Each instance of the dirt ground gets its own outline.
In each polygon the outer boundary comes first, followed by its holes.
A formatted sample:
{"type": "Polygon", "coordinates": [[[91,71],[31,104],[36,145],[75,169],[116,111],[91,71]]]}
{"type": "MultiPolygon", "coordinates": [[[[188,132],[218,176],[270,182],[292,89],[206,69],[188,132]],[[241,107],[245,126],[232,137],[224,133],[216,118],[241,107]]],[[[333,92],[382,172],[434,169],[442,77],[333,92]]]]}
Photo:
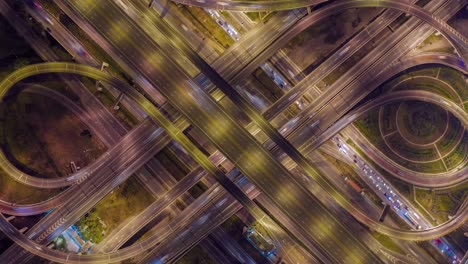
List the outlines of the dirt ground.
{"type": "Polygon", "coordinates": [[[78,119],[79,118],[55,101],[39,95],[20,94],[17,99],[9,101],[4,111],[3,138],[4,148],[19,168],[40,177],[52,178],[64,176],[71,173],[70,162],[74,162],[79,168],[91,163],[105,151],[105,147],[96,136],[87,135],[85,131],[90,129],[78,119]]]}
{"type": "Polygon", "coordinates": [[[304,69],[310,65],[315,64],[325,58],[344,41],[361,29],[381,11],[377,8],[361,8],[357,9],[349,9],[335,16],[333,16],[319,22],[315,25],[310,27],[290,42],[283,49],[288,56],[297,64],[300,69],[304,69]]]}

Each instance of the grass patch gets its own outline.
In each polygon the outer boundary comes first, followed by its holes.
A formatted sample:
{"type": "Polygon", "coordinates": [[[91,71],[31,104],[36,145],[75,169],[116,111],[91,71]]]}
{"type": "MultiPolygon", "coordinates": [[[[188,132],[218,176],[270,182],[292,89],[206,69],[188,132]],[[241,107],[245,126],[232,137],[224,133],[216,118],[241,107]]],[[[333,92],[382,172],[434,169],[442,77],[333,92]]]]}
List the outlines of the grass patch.
{"type": "Polygon", "coordinates": [[[433,191],[425,189],[415,188],[415,195],[416,199],[426,210],[430,212],[433,216],[437,220],[439,224],[443,223],[448,220],[448,216],[454,214],[458,208],[461,202],[465,199],[468,192],[468,184],[466,183],[464,184],[450,188],[451,189],[440,191],[433,191]]]}
{"type": "Polygon", "coordinates": [[[225,48],[227,48],[233,44],[234,40],[211,18],[209,14],[205,12],[203,8],[180,5],[179,8],[180,12],[191,21],[196,28],[206,36],[211,38],[225,48]]]}
{"type": "MultiPolygon", "coordinates": [[[[420,90],[432,92],[437,94],[450,100],[457,102],[459,101],[456,94],[452,93],[450,89],[444,85],[440,83],[435,79],[420,77],[412,79],[407,79],[400,84],[394,89],[395,91],[400,90],[420,90]]],[[[416,76],[405,76],[408,78],[414,77],[416,76]]]]}
{"type": "Polygon", "coordinates": [[[244,29],[243,28],[237,21],[238,20],[233,19],[230,13],[231,12],[225,11],[218,11],[226,20],[229,24],[233,26],[239,34],[241,34],[245,33],[244,29]]]}
{"type": "Polygon", "coordinates": [[[398,244],[389,237],[380,233],[371,231],[371,235],[385,247],[390,250],[398,253],[401,254],[405,255],[406,253],[398,244]]]}
{"type": "Polygon", "coordinates": [[[372,142],[377,145],[381,145],[383,142],[379,129],[379,116],[378,111],[371,111],[369,112],[358,119],[353,123],[364,135],[371,142],[372,142]]]}
{"type": "Polygon", "coordinates": [[[451,200],[449,196],[447,194],[439,195],[438,193],[437,197],[437,201],[436,205],[435,210],[445,212],[450,212],[455,208],[456,204],[455,202],[451,200]]]}
{"type": "Polygon", "coordinates": [[[468,135],[466,131],[465,134],[464,138],[451,153],[444,157],[443,159],[446,165],[448,170],[455,168],[461,164],[464,160],[468,152],[468,135]]]}
{"type": "Polygon", "coordinates": [[[150,194],[141,186],[136,178],[132,176],[111,192],[94,207],[94,208],[78,221],[77,226],[82,233],[84,238],[87,240],[91,239],[94,243],[98,243],[103,240],[108,233],[117,227],[126,220],[126,219],[139,213],[151,204],[154,200],[150,194]]]}
{"type": "Polygon", "coordinates": [[[465,132],[461,123],[456,117],[451,114],[449,114],[449,126],[448,130],[440,140],[436,143],[437,147],[441,153],[443,155],[444,155],[451,151],[455,148],[455,144],[457,144],[465,132]]]}
{"type": "Polygon", "coordinates": [[[414,190],[415,199],[425,208],[426,208],[429,212],[432,207],[434,201],[433,200],[433,194],[431,190],[416,188],[414,190]]]}
{"type": "Polygon", "coordinates": [[[422,161],[433,159],[438,159],[438,154],[436,149],[430,146],[426,147],[416,148],[409,145],[407,143],[397,132],[387,137],[386,139],[389,145],[397,152],[402,156],[409,159],[413,160],[422,161]]]}
{"type": "Polygon", "coordinates": [[[396,122],[395,118],[397,110],[400,104],[401,103],[391,103],[393,104],[389,104],[384,107],[380,108],[379,113],[380,122],[382,133],[382,134],[386,135],[395,131],[396,131],[396,122]]]}
{"type": "Polygon", "coordinates": [[[245,12],[246,15],[254,22],[259,22],[263,21],[265,23],[272,17],[275,12],[245,12]]]}
{"type": "Polygon", "coordinates": [[[457,93],[462,99],[462,101],[468,101],[467,83],[463,75],[459,72],[450,68],[446,67],[442,67],[441,66],[440,71],[438,78],[442,80],[451,85],[451,86],[457,93]]]}
{"type": "Polygon", "coordinates": [[[20,204],[24,204],[35,203],[39,202],[44,201],[58,194],[66,188],[58,189],[41,189],[26,185],[18,182],[13,179],[4,171],[0,168],[0,187],[1,185],[0,199],[13,203],[20,204]]]}

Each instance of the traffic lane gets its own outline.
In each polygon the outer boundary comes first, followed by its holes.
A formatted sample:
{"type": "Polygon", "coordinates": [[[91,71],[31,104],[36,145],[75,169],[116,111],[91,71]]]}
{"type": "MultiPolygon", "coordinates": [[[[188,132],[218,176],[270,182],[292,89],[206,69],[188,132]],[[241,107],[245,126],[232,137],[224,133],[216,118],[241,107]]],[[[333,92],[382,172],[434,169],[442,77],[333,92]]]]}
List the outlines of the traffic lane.
{"type": "Polygon", "coordinates": [[[290,90],[286,93],[280,99],[275,102],[264,112],[264,117],[269,118],[275,116],[284,110],[293,102],[297,100],[322,78],[327,75],[339,66],[356,52],[360,48],[366,44],[375,36],[387,27],[393,20],[399,16],[400,12],[392,10],[386,10],[383,14],[361,31],[343,46],[332,54],[326,61],[322,63],[290,90]]]}
{"type": "Polygon", "coordinates": [[[173,0],[176,2],[183,4],[205,8],[224,10],[239,11],[250,12],[273,11],[287,10],[301,8],[319,4],[329,0],[268,0],[260,2],[258,1],[247,1],[249,0],[241,1],[234,1],[230,0],[222,1],[209,1],[187,0],[173,0]]]}
{"type": "MultiPolygon", "coordinates": [[[[191,112],[193,112],[194,108],[193,108],[189,110],[193,111],[191,112]]],[[[246,140],[238,140],[243,142],[246,140]]],[[[139,39],[140,41],[140,38],[133,38],[135,39],[139,39]]],[[[132,45],[133,47],[132,48],[136,45],[132,45]]],[[[218,120],[220,119],[218,118],[217,118],[218,120]]],[[[237,155],[238,154],[234,155],[237,156],[237,155]]],[[[135,50],[137,50],[136,48],[135,50]]],[[[134,55],[133,57],[135,57],[134,55]]],[[[166,68],[168,68],[167,66],[166,68]]],[[[165,86],[164,88],[166,88],[165,86]]],[[[174,92],[173,90],[172,92],[174,92]]],[[[173,93],[172,95],[174,95],[173,93]]],[[[197,114],[199,114],[198,112],[197,114]]],[[[202,116],[201,114],[200,116],[202,116]]],[[[270,172],[269,174],[271,174],[270,172]]]]}
{"type": "MultiPolygon", "coordinates": [[[[354,105],[366,95],[385,80],[397,73],[386,72],[383,76],[378,74],[382,72],[378,68],[370,69],[370,72],[362,78],[355,81],[348,85],[348,89],[342,89],[339,94],[332,98],[328,105],[331,105],[338,114],[334,116],[329,114],[333,111],[325,107],[321,107],[321,111],[317,112],[312,112],[317,108],[313,108],[304,110],[301,116],[302,118],[306,117],[310,119],[309,115],[315,117],[311,120],[320,120],[320,129],[327,128],[337,120],[340,115],[345,113],[354,105]],[[325,114],[321,114],[324,108],[327,113],[325,114]],[[349,106],[348,109],[344,109],[344,106],[349,106]],[[378,78],[373,78],[373,76],[381,76],[378,78]],[[336,109],[341,108],[340,111],[336,109]],[[328,118],[324,119],[324,116],[328,118]]],[[[396,52],[402,53],[406,48],[399,47],[396,52]]],[[[420,30],[417,32],[422,32],[425,30],[420,30]]],[[[300,120],[297,124],[301,124],[300,120]]]]}
{"type": "MultiPolygon", "coordinates": [[[[75,185],[62,192],[58,195],[45,201],[33,204],[21,204],[1,202],[2,206],[2,212],[8,213],[14,215],[28,215],[39,214],[57,206],[70,199],[75,191],[76,191],[79,186],[75,185]]],[[[124,137],[119,144],[104,154],[89,167],[85,167],[82,171],[83,177],[77,180],[83,181],[87,178],[92,178],[97,176],[100,168],[101,170],[106,165],[112,164],[112,159],[116,159],[116,155],[120,155],[120,153],[125,152],[131,146],[128,143],[133,134],[138,132],[138,128],[127,136],[129,137],[124,137]]],[[[73,179],[76,175],[68,176],[67,179],[73,179]]],[[[15,171],[9,171],[14,175],[15,171]]]]}
{"type": "Polygon", "coordinates": [[[280,12],[265,23],[259,23],[251,30],[246,34],[237,42],[236,42],[217,59],[213,62],[212,67],[218,71],[226,80],[230,80],[252,60],[255,59],[259,52],[265,49],[275,41],[279,37],[283,34],[305,15],[305,11],[299,12],[295,10],[294,11],[280,12]]]}

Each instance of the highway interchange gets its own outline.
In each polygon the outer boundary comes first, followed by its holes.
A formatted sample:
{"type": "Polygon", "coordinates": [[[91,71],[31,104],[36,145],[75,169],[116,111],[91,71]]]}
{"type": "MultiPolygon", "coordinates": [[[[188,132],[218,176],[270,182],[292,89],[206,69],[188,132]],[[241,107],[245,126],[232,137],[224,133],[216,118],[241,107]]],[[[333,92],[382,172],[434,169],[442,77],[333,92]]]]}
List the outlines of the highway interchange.
{"type": "MultiPolygon", "coordinates": [[[[156,93],[151,90],[145,90],[146,94],[155,97],[154,101],[161,100],[161,95],[167,99],[183,116],[191,124],[198,127],[237,168],[265,195],[289,218],[289,225],[298,226],[303,233],[311,235],[308,239],[313,238],[312,232],[323,232],[319,231],[304,230],[304,226],[314,229],[320,221],[327,221],[318,217],[314,219],[310,217],[303,207],[297,205],[306,201],[310,201],[309,207],[320,206],[318,201],[314,200],[307,188],[302,187],[296,176],[290,173],[274,156],[282,156],[277,149],[273,151],[273,155],[264,149],[271,149],[272,142],[266,142],[263,148],[247,131],[220,108],[205,91],[192,81],[190,76],[185,73],[175,64],[162,71],[151,72],[149,67],[156,67],[150,60],[144,64],[139,64],[146,69],[139,69],[141,76],[157,87],[160,93],[156,93]],[[294,219],[298,213],[308,222],[297,223],[294,219]],[[293,188],[298,192],[293,194],[285,192],[285,184],[289,188],[293,188]],[[231,142],[243,142],[242,147],[231,142]],[[175,79],[170,76],[174,75],[183,78],[175,79]],[[280,177],[285,177],[283,181],[280,183],[280,177]],[[161,73],[163,77],[154,77],[161,73]],[[289,208],[295,204],[294,210],[289,208]],[[252,160],[258,161],[253,165],[252,160]],[[272,179],[271,175],[278,175],[272,179]]],[[[338,193],[329,183],[316,173],[312,166],[301,153],[309,153],[335,134],[362,113],[368,110],[364,107],[350,114],[350,118],[341,114],[331,118],[331,122],[321,128],[320,135],[306,147],[314,146],[310,149],[298,145],[305,143],[304,139],[289,132],[283,136],[266,121],[277,115],[275,113],[268,117],[263,117],[220,76],[227,78],[215,71],[200,58],[189,52],[190,48],[182,44],[176,45],[184,51],[184,55],[218,86],[229,98],[237,103],[248,115],[292,160],[296,161],[308,175],[313,177],[338,203],[362,223],[382,233],[404,239],[423,240],[434,238],[450,232],[464,223],[466,216],[466,200],[460,209],[458,214],[447,223],[432,229],[416,231],[405,231],[387,227],[364,215],[338,193]],[[284,138],[289,134],[293,135],[290,143],[284,138]],[[334,120],[341,120],[333,125],[334,120]]],[[[65,63],[51,63],[38,65],[21,69],[2,82],[2,95],[15,83],[28,75],[49,72],[72,72],[92,77],[108,83],[123,92],[143,109],[176,140],[184,147],[188,149],[194,159],[198,161],[207,171],[212,173],[233,196],[257,218],[261,218],[265,216],[257,206],[251,202],[252,197],[247,197],[220,172],[212,163],[219,164],[220,155],[217,159],[210,161],[195,149],[189,140],[183,136],[179,129],[169,122],[150,102],[130,88],[122,81],[109,76],[93,68],[65,63]]],[[[68,255],[52,251],[46,247],[34,243],[15,230],[3,219],[2,226],[8,235],[19,245],[33,253],[55,261],[82,262],[91,262],[95,261],[104,263],[116,260],[120,260],[133,256],[146,250],[158,241],[154,239],[150,242],[134,247],[108,254],[101,254],[89,256],[82,256],[68,255]]],[[[412,66],[427,63],[438,63],[451,66],[466,74],[465,64],[458,59],[450,56],[436,54],[410,60],[399,64],[387,71],[376,69],[376,73],[382,72],[384,77],[377,80],[360,80],[360,84],[369,82],[371,87],[376,87],[382,82],[399,72],[412,66]]],[[[384,6],[400,9],[409,8],[405,10],[433,25],[450,40],[459,51],[462,57],[466,57],[466,42],[461,36],[452,33],[453,29],[447,29],[445,24],[434,18],[425,11],[402,3],[398,5],[384,1],[384,6]]],[[[126,150],[118,149],[118,145],[125,149],[125,139],[122,139],[119,144],[108,151],[107,156],[101,157],[102,164],[96,163],[81,171],[81,174],[68,178],[81,183],[73,185],[69,190],[78,186],[83,190],[91,187],[92,181],[82,179],[83,175],[93,180],[94,166],[98,168],[105,163],[119,158],[111,156],[126,150]]],[[[161,134],[152,133],[145,137],[137,133],[147,133],[155,129],[149,120],[131,132],[140,136],[139,141],[135,141],[133,148],[142,151],[148,150],[149,137],[155,142],[161,142],[155,138],[161,134]],[[135,132],[144,128],[148,127],[147,131],[135,132]]],[[[372,254],[368,255],[367,251],[357,242],[356,246],[347,245],[346,248],[342,243],[342,258],[351,261],[365,261],[360,257],[378,260],[372,254]],[[350,250],[362,250],[362,256],[350,254],[350,250]]],[[[466,112],[441,99],[428,94],[423,100],[428,100],[447,108],[455,113],[463,122],[466,128],[466,112]]],[[[135,45],[131,41],[119,43],[115,41],[110,49],[120,55],[128,65],[132,65],[131,59],[125,57],[123,50],[129,50],[124,45],[135,45]]],[[[140,63],[145,61],[143,54],[151,54],[150,58],[156,62],[161,61],[169,61],[168,57],[143,50],[136,50],[131,57],[135,58],[140,57],[140,63]]],[[[134,38],[155,49],[161,49],[161,54],[168,54],[167,47],[158,42],[160,46],[154,45],[151,41],[145,42],[146,36],[135,29],[134,38]]],[[[374,107],[389,101],[420,97],[421,93],[412,94],[408,93],[400,97],[396,95],[387,99],[382,98],[382,102],[374,102],[374,107]]],[[[1,164],[20,180],[25,177],[6,161],[1,164]]],[[[445,15],[444,19],[450,18],[459,8],[463,8],[463,2],[452,3],[453,10],[445,15]]],[[[191,185],[202,178],[201,173],[196,173],[198,178],[186,177],[187,181],[176,186],[191,185]]],[[[323,206],[323,217],[333,217],[323,206]]],[[[329,239],[333,237],[337,241],[337,236],[329,232],[324,234],[329,239]]],[[[331,258],[327,250],[322,247],[324,258],[331,258]]],[[[156,151],[165,145],[163,144],[156,144],[152,151],[156,151]]],[[[375,3],[363,3],[357,7],[374,5],[375,3]]],[[[99,12],[112,10],[103,6],[99,12]]],[[[204,206],[210,206],[210,198],[208,197],[204,206]]],[[[313,239],[318,244],[329,242],[313,239]]],[[[160,205],[151,212],[160,212],[160,205]]],[[[308,117],[305,121],[300,119],[299,124],[306,124],[308,117]]],[[[108,184],[107,189],[111,190],[115,185],[108,184]]],[[[120,183],[124,180],[125,176],[118,177],[120,183]]],[[[114,36],[108,35],[107,39],[111,41],[114,36]]],[[[46,184],[41,182],[36,184],[42,187],[46,184]]],[[[174,197],[178,197],[183,192],[179,191],[174,197]]],[[[345,232],[344,228],[337,225],[332,228],[341,228],[345,232]]],[[[298,99],[294,97],[287,105],[298,99]]],[[[445,11],[448,6],[444,6],[440,11],[445,11]]],[[[18,208],[10,210],[23,210],[19,205],[18,208]]],[[[89,19],[98,19],[98,15],[89,19]]],[[[222,210],[234,210],[230,207],[222,210]]],[[[63,183],[66,179],[58,179],[63,183]]],[[[441,2],[443,1],[432,1],[431,3],[441,2]]],[[[99,17],[105,17],[104,12],[99,17]]],[[[352,92],[352,87],[346,89],[352,92]]],[[[125,175],[131,175],[126,170],[125,175]]],[[[286,130],[280,129],[282,134],[286,130]]],[[[404,51],[399,50],[402,56],[404,51]]],[[[341,83],[334,86],[340,87],[341,83]]],[[[105,176],[100,176],[100,181],[105,176]]],[[[356,7],[352,5],[346,8],[356,7]]],[[[179,52],[175,56],[181,56],[179,52]]],[[[110,12],[109,16],[115,15],[110,12]]],[[[128,137],[134,135],[129,133],[128,137]]],[[[138,66],[132,69],[137,70],[138,66]]],[[[309,115],[310,111],[304,114],[309,115]]],[[[321,110],[323,114],[326,110],[321,110]]],[[[289,129],[299,129],[285,127],[289,129]]],[[[138,165],[134,168],[138,170],[138,165]]],[[[195,213],[195,208],[191,213],[195,213]]],[[[298,236],[298,231],[294,235],[298,236]]],[[[102,26],[106,26],[100,22],[102,26]]],[[[212,187],[214,191],[216,187],[212,187]]]]}

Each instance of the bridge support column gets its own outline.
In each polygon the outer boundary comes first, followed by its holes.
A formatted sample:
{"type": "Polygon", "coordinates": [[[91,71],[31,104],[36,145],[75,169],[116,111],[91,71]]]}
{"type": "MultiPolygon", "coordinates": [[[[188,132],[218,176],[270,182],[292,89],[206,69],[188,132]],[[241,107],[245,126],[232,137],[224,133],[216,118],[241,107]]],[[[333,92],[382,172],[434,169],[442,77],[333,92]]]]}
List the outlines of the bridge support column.
{"type": "Polygon", "coordinates": [[[114,111],[115,110],[119,110],[120,106],[119,105],[120,102],[124,96],[125,95],[121,92],[118,96],[116,101],[113,106],[114,111]]]}
{"type": "Polygon", "coordinates": [[[391,207],[387,204],[385,204],[384,208],[379,218],[379,221],[382,222],[383,222],[386,216],[387,215],[390,208],[391,207]]]}
{"type": "MultiPolygon", "coordinates": [[[[99,81],[97,79],[95,85],[95,86],[98,91],[102,91],[102,86],[101,86],[99,81]]],[[[102,62],[101,67],[101,69],[99,70],[104,71],[105,68],[109,66],[109,64],[105,62],[102,62]]]]}

